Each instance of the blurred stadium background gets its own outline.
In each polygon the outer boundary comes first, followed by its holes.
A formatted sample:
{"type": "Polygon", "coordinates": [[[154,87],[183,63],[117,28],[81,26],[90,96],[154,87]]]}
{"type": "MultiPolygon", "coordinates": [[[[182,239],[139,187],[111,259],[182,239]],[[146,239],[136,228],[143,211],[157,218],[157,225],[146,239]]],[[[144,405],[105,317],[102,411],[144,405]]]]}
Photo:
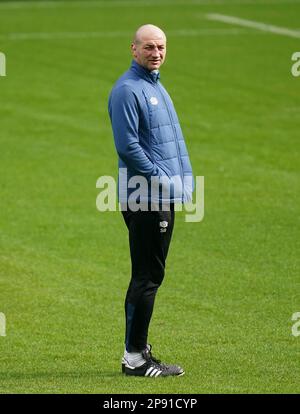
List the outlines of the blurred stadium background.
{"type": "Polygon", "coordinates": [[[6,55],[6,77],[0,77],[1,201],[0,232],[0,309],[7,317],[6,336],[0,338],[0,393],[296,393],[300,391],[299,338],[292,335],[292,315],[299,310],[299,181],[300,79],[291,75],[291,55],[300,49],[300,1],[282,0],[196,0],[126,1],[0,1],[0,51],[6,55]],[[117,176],[117,162],[107,110],[107,99],[113,83],[130,65],[130,42],[135,29],[146,22],[161,26],[168,36],[167,60],[161,71],[161,81],[167,88],[175,104],[187,142],[195,174],[205,176],[205,219],[200,223],[185,223],[183,214],[178,214],[164,285],[158,295],[149,338],[157,354],[167,361],[178,361],[186,368],[186,377],[151,381],[139,378],[124,378],[119,371],[123,345],[123,301],[130,272],[126,231],[120,212],[100,213],[95,207],[97,178],[102,175],[117,176]],[[295,35],[208,19],[210,13],[235,17],[287,29],[295,35]]]}

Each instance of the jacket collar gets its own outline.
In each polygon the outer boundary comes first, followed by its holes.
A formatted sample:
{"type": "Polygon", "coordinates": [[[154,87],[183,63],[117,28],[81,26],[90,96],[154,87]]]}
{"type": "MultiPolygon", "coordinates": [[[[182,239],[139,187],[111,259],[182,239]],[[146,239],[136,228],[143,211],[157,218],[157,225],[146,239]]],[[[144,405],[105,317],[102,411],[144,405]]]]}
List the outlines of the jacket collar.
{"type": "Polygon", "coordinates": [[[153,83],[158,83],[156,82],[160,79],[160,75],[159,71],[155,72],[154,71],[150,71],[147,69],[138,64],[135,60],[132,60],[131,69],[132,70],[140,77],[144,79],[153,83]]]}

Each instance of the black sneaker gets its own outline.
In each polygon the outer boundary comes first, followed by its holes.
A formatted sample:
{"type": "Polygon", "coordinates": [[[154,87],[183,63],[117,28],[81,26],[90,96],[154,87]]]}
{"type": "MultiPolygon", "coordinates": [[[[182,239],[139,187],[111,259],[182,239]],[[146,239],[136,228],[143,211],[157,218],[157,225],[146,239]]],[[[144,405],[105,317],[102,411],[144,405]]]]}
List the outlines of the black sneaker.
{"type": "Polygon", "coordinates": [[[122,359],[121,365],[122,373],[125,373],[125,366],[127,361],[126,360],[123,356],[122,359]]]}
{"type": "Polygon", "coordinates": [[[168,365],[161,363],[161,361],[153,357],[150,350],[147,347],[142,353],[143,357],[146,361],[142,366],[138,367],[131,367],[126,360],[125,363],[124,371],[126,375],[138,376],[155,377],[176,376],[180,376],[184,375],[184,370],[180,367],[176,365],[168,365]]]}

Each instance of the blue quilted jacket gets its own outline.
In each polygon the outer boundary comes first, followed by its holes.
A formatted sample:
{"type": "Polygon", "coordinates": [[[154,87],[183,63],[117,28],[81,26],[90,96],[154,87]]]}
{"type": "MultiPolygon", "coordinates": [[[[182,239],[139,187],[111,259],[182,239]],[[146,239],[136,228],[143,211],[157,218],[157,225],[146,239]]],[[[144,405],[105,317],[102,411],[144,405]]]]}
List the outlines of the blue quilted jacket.
{"type": "Polygon", "coordinates": [[[193,188],[192,170],[184,139],[177,115],[171,99],[167,92],[159,80],[159,72],[151,72],[141,66],[133,60],[130,69],[121,76],[112,89],[109,99],[109,113],[111,120],[116,149],[119,156],[119,202],[127,202],[129,196],[135,188],[124,189],[124,182],[127,186],[133,176],[142,176],[149,184],[152,178],[161,179],[159,196],[152,194],[150,185],[147,193],[142,195],[140,201],[184,202],[191,201],[193,188]],[[170,192],[161,190],[169,183],[170,192]]]}

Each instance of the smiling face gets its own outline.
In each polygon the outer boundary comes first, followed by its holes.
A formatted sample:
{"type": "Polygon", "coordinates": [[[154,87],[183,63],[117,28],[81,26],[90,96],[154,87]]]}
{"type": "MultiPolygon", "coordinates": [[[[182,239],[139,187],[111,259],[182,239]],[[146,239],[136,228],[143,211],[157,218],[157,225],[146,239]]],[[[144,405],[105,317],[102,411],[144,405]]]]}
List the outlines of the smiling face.
{"type": "Polygon", "coordinates": [[[132,53],[135,61],[142,66],[150,71],[158,69],[163,63],[165,59],[166,53],[166,37],[162,30],[155,26],[151,25],[144,25],[139,28],[136,33],[134,40],[131,46],[132,53]]]}

